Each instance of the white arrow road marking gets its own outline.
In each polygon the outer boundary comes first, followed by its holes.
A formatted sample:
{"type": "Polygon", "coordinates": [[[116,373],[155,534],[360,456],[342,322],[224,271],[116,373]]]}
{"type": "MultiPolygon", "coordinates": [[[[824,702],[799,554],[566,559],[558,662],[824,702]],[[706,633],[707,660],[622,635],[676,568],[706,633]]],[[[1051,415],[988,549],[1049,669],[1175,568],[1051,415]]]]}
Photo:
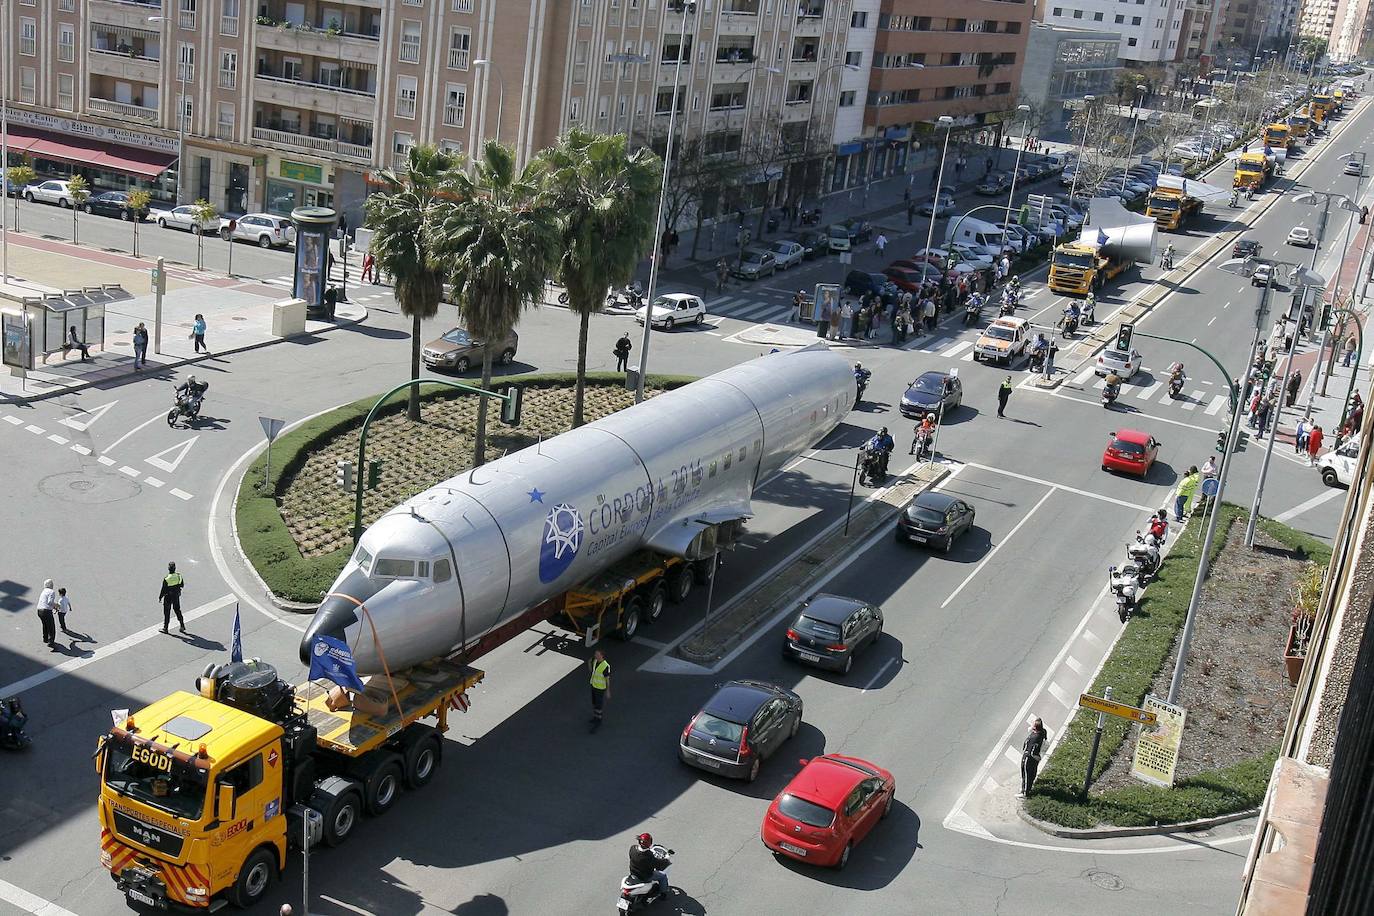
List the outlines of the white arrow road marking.
{"type": "Polygon", "coordinates": [[[91,425],[99,419],[119,401],[116,400],[105,405],[88,410],[82,409],[79,414],[58,421],[63,425],[81,432],[88,430],[91,425]]]}
{"type": "Polygon", "coordinates": [[[199,437],[198,435],[178,445],[173,446],[145,459],[145,463],[149,464],[168,473],[174,472],[199,437]],[[174,453],[175,458],[163,458],[174,453]]]}

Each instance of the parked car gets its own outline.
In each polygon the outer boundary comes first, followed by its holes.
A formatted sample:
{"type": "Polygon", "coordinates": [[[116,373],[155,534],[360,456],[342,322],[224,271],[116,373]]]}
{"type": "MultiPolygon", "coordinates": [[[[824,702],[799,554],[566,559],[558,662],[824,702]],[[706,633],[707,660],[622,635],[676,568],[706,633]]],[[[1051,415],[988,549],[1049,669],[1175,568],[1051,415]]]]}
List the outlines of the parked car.
{"type": "Polygon", "coordinates": [[[636,322],[643,326],[647,317],[652,313],[651,323],[653,327],[670,330],[677,326],[688,324],[702,325],[707,314],[706,305],[700,297],[685,293],[669,293],[657,297],[652,304],[640,307],[635,314],[636,322]]]}
{"type": "Polygon", "coordinates": [[[883,275],[900,289],[914,293],[919,292],[922,284],[922,273],[920,268],[908,268],[900,266],[892,265],[884,270],[883,275]]]}
{"type": "Polygon", "coordinates": [[[70,206],[72,198],[68,180],[48,180],[43,182],[27,185],[24,190],[23,195],[29,203],[38,202],[58,205],[65,208],[70,206]]]}
{"type": "Polygon", "coordinates": [[[872,224],[866,220],[855,218],[851,218],[842,223],[849,236],[852,245],[871,239],[873,234],[872,224]]]}
{"type": "Polygon", "coordinates": [[[263,248],[288,247],[295,242],[295,229],[290,220],[286,218],[264,213],[252,213],[235,219],[226,219],[221,223],[220,232],[222,238],[252,242],[263,248]]]}
{"type": "Polygon", "coordinates": [[[828,237],[824,232],[817,230],[804,230],[797,235],[796,239],[804,247],[804,259],[810,261],[829,252],[828,237]]]}
{"type": "MultiPolygon", "coordinates": [[[[465,328],[455,327],[426,344],[422,350],[422,360],[427,367],[434,370],[451,370],[458,373],[464,373],[481,364],[487,346],[485,342],[470,335],[465,328]]],[[[518,347],[518,335],[513,329],[494,353],[494,362],[503,365],[510,365],[514,360],[518,347]]]]}
{"type": "Polygon", "coordinates": [[[827,594],[818,594],[803,602],[798,614],[786,630],[782,649],[783,657],[847,674],[851,670],[855,656],[880,638],[883,626],[883,615],[881,609],[862,600],[827,594]]]}
{"type": "Polygon", "coordinates": [[[1001,194],[1009,188],[1009,181],[999,173],[993,173],[977,184],[974,189],[974,193],[984,196],[996,196],[1001,194]]]}
{"type": "Polygon", "coordinates": [[[932,412],[948,413],[962,404],[962,381],[958,375],[951,375],[937,369],[923,373],[910,383],[901,400],[899,409],[903,416],[912,419],[918,419],[932,412]]]}
{"type": "Polygon", "coordinates": [[[885,287],[893,285],[887,276],[882,273],[875,273],[859,270],[851,270],[845,277],[843,291],[851,295],[860,296],[868,294],[881,295],[885,287]]]}
{"type": "Polygon", "coordinates": [[[963,263],[970,264],[979,269],[992,267],[994,259],[992,255],[964,243],[953,242],[946,244],[946,250],[952,250],[956,256],[956,263],[963,263]]]}
{"type": "Polygon", "coordinates": [[[831,252],[843,252],[851,250],[853,243],[848,228],[841,224],[833,224],[827,228],[828,247],[831,252]]]}
{"type": "Polygon", "coordinates": [[[789,267],[800,265],[805,258],[805,248],[801,243],[788,239],[774,241],[768,246],[768,250],[773,256],[778,270],[783,270],[789,267]]]}
{"type": "Polygon", "coordinates": [[[753,782],[759,775],[762,760],[774,754],[786,740],[796,735],[802,723],[803,702],[799,695],[788,689],[757,680],[736,680],[721,685],[687,724],[682,733],[679,744],[679,757],[682,762],[701,769],[753,782]]]}
{"type": "Polygon", "coordinates": [[[204,232],[218,232],[220,221],[217,217],[207,220],[202,220],[197,218],[194,205],[181,205],[170,210],[159,213],[156,220],[159,227],[186,230],[196,234],[204,232]]]}
{"type": "Polygon", "coordinates": [[[843,869],[850,859],[853,848],[871,833],[876,824],[890,813],[895,793],[895,779],[890,771],[862,759],[834,754],[828,754],[803,761],[803,767],[768,807],[761,829],[761,841],[776,854],[801,861],[843,869]]]}
{"type": "Polygon", "coordinates": [[[975,509],[966,501],[942,491],[925,490],[909,501],[898,516],[894,538],[900,543],[914,542],[938,547],[943,553],[949,553],[957,539],[973,527],[976,515],[975,509]]]}
{"type": "Polygon", "coordinates": [[[1138,430],[1122,429],[1109,434],[1109,442],[1104,452],[1101,463],[1102,470],[1133,474],[1145,479],[1157,456],[1160,443],[1147,433],[1138,430]]]}
{"type": "Polygon", "coordinates": [[[955,210],[956,204],[953,196],[947,192],[941,191],[938,201],[929,199],[918,206],[918,213],[927,216],[943,217],[952,214],[955,210]]]}
{"type": "Polygon", "coordinates": [[[118,191],[106,191],[94,195],[86,200],[82,207],[84,213],[118,218],[125,221],[136,219],[141,221],[147,218],[149,212],[146,207],[136,213],[130,205],[128,192],[118,191]]]}
{"type": "Polygon", "coordinates": [[[777,268],[776,261],[772,253],[763,249],[750,247],[744,250],[741,257],[731,268],[731,274],[742,279],[755,280],[774,274],[777,268]]]}

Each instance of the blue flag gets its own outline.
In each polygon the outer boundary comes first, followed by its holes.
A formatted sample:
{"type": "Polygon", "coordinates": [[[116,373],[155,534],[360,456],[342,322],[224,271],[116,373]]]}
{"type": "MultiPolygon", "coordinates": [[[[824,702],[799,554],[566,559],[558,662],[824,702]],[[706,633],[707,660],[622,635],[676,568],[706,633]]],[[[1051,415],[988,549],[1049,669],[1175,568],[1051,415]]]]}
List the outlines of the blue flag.
{"type": "Polygon", "coordinates": [[[313,680],[322,677],[344,687],[359,691],[365,690],[365,686],[357,674],[351,651],[343,641],[328,636],[318,635],[312,645],[309,677],[313,680]]]}
{"type": "Polygon", "coordinates": [[[231,662],[242,662],[243,658],[241,636],[241,624],[238,604],[236,603],[235,615],[233,621],[230,650],[231,658],[231,662]]]}
{"type": "Polygon", "coordinates": [[[1097,245],[1104,245],[1108,243],[1109,239],[1105,231],[1101,228],[1099,228],[1097,236],[1097,245]]]}

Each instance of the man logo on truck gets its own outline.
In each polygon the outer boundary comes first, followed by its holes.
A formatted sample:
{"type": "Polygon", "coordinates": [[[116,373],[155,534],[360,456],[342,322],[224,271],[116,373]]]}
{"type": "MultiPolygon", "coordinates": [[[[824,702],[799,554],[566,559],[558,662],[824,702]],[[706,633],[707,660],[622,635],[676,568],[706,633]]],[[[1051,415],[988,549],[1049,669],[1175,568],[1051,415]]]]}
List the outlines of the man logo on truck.
{"type": "Polygon", "coordinates": [[[544,522],[539,559],[539,573],[541,582],[550,583],[557,579],[575,560],[583,538],[584,526],[581,517],[573,506],[565,503],[557,503],[548,513],[544,522]]]}

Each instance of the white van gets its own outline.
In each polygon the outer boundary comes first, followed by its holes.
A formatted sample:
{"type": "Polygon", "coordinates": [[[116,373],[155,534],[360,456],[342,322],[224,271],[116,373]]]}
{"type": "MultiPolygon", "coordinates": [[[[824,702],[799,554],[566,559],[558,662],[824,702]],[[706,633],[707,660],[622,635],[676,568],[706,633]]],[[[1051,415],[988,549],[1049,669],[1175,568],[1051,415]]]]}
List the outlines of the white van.
{"type": "Polygon", "coordinates": [[[1359,436],[1343,443],[1340,447],[1321,456],[1318,460],[1316,466],[1324,483],[1330,486],[1349,487],[1352,482],[1360,449],[1359,436]]]}
{"type": "Polygon", "coordinates": [[[992,223],[970,218],[956,219],[949,220],[945,241],[963,243],[993,257],[1000,257],[1005,247],[1015,248],[1006,241],[1005,234],[1002,229],[992,223]],[[956,223],[958,232],[955,236],[956,223]]]}

